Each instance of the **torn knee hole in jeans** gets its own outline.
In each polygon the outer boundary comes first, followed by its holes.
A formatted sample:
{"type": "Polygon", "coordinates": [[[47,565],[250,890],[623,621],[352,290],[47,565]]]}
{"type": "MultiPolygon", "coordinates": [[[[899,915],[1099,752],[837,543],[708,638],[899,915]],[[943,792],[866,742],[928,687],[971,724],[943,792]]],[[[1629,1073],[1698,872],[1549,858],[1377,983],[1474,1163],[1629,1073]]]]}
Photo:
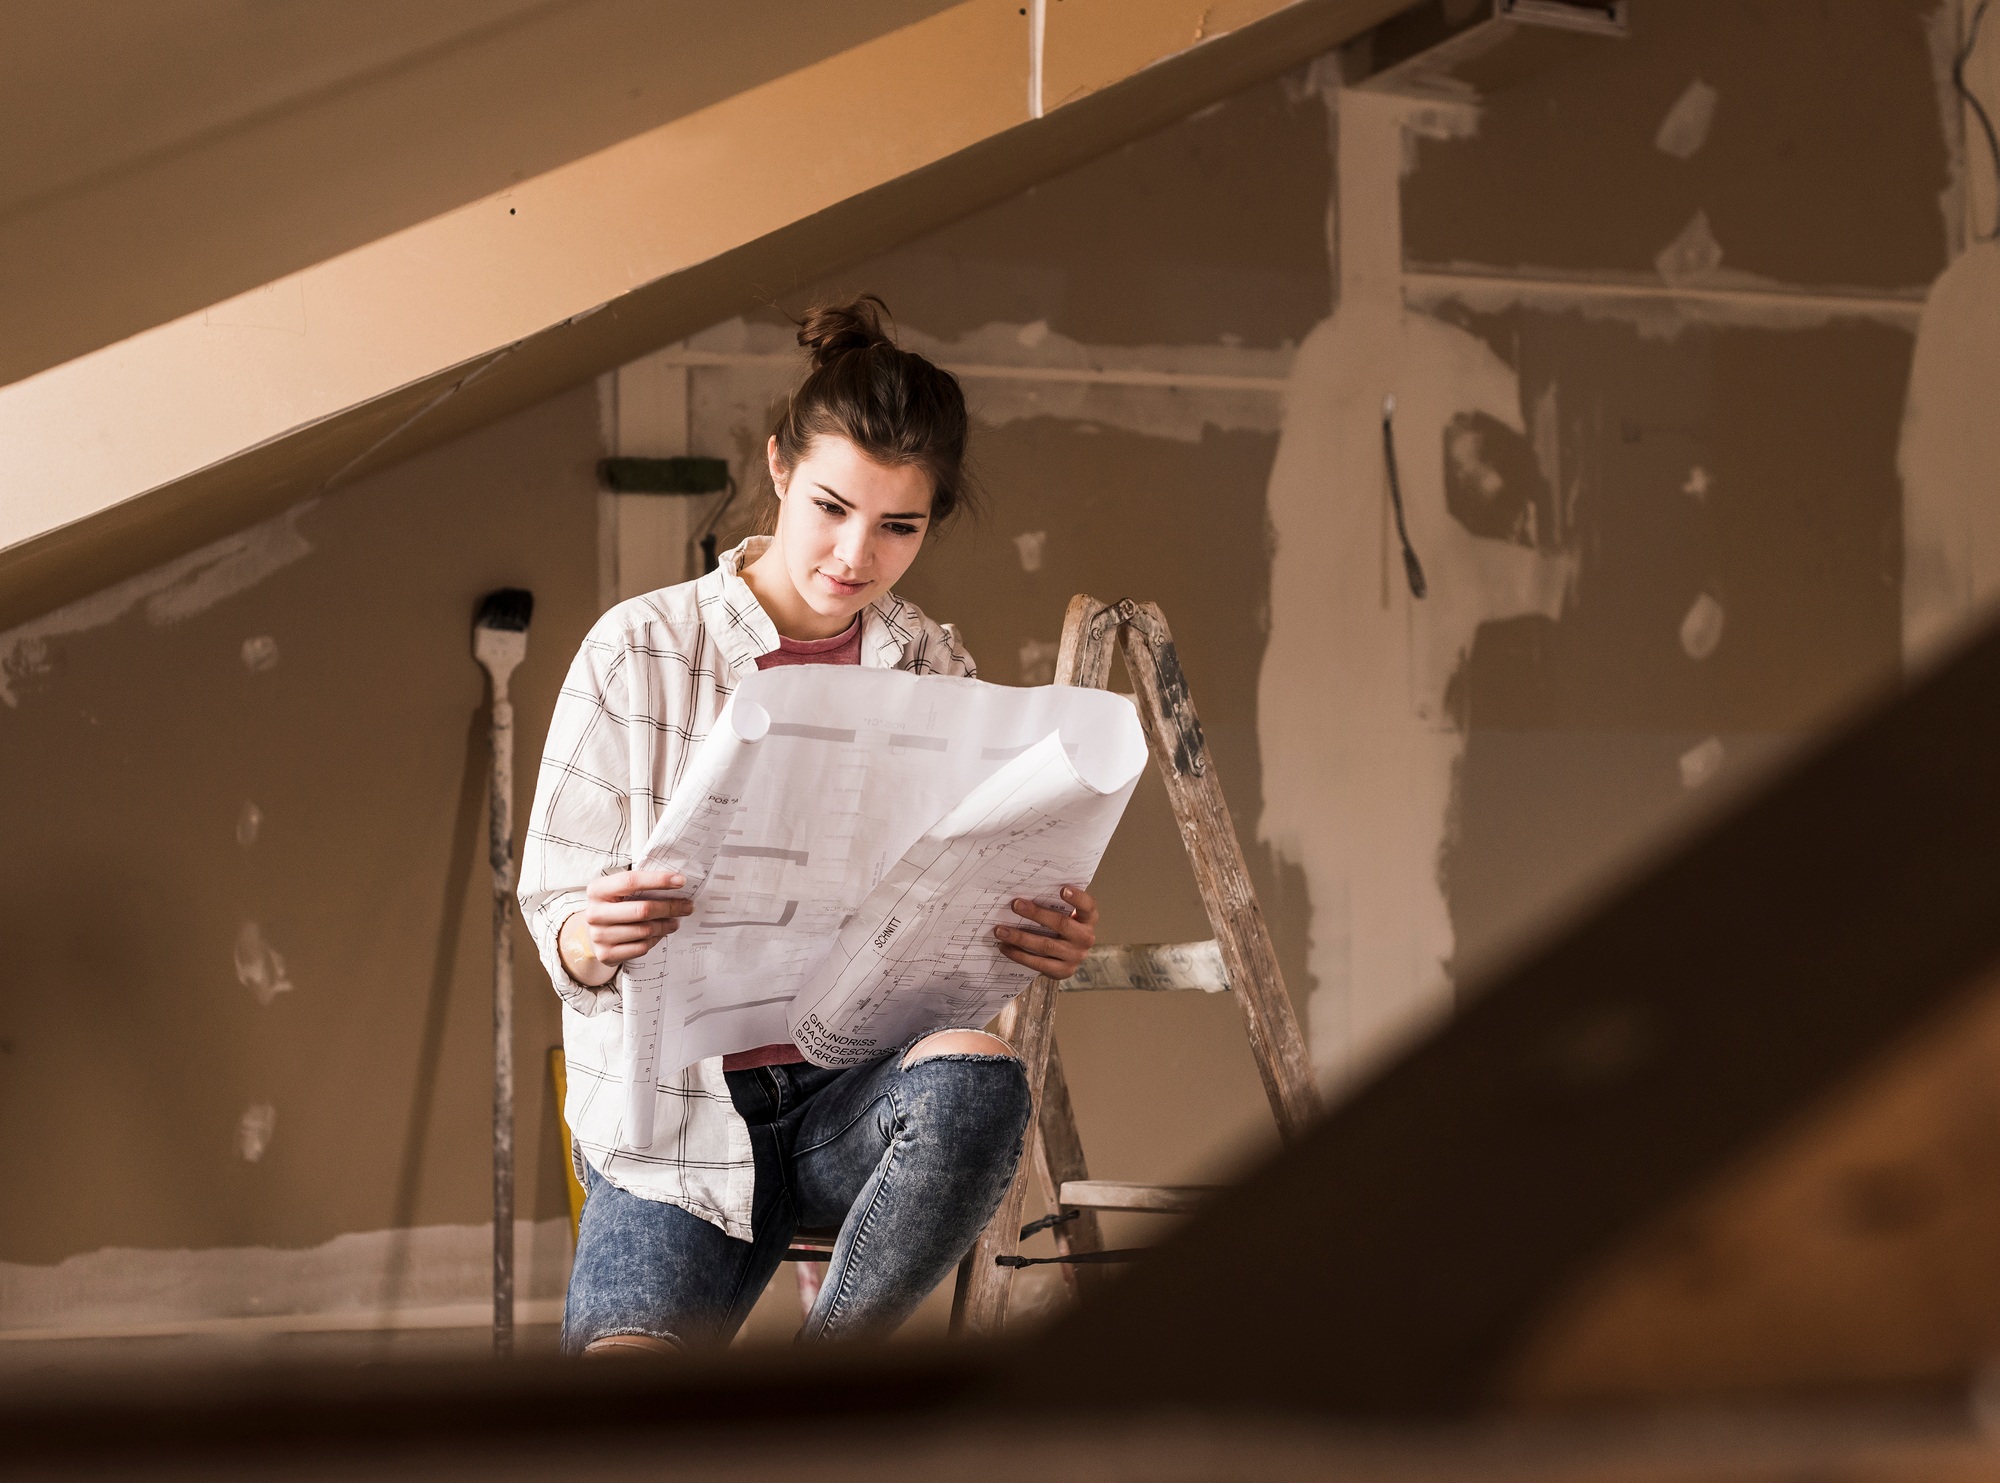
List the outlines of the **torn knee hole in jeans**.
{"type": "Polygon", "coordinates": [[[1017,1059],[1011,1046],[999,1037],[983,1031],[973,1030],[944,1030],[930,1033],[914,1043],[901,1059],[900,1068],[906,1070],[925,1061],[941,1059],[974,1060],[1012,1060],[1017,1059]]]}
{"type": "Polygon", "coordinates": [[[615,1353],[620,1350],[638,1353],[658,1353],[679,1354],[685,1347],[678,1339],[668,1335],[632,1329],[600,1334],[589,1340],[580,1351],[583,1355],[615,1353]]]}

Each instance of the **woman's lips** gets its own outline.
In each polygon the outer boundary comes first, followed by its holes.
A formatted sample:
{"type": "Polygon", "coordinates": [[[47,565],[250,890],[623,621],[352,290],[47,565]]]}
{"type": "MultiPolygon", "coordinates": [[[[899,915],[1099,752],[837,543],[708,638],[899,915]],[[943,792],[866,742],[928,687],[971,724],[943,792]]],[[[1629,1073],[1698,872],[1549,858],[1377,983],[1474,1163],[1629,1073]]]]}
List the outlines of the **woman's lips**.
{"type": "Polygon", "coordinates": [[[833,576],[823,571],[817,571],[816,574],[832,588],[837,595],[845,596],[852,595],[866,589],[869,583],[865,581],[847,581],[833,576]]]}

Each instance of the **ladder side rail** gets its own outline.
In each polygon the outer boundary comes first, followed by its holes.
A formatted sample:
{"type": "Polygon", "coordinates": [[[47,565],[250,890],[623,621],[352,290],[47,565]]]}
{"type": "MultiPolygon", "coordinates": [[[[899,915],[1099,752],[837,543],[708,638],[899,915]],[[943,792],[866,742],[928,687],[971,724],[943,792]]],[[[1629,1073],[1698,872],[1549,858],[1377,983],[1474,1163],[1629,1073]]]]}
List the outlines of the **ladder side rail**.
{"type": "MultiPolygon", "coordinates": [[[[1026,1184],[1035,1158],[1025,1146],[1014,1176],[989,1221],[960,1264],[951,1320],[951,1333],[973,1337],[998,1336],[1005,1324],[1013,1270],[1000,1264],[1000,1258],[1017,1255],[1026,1184]]],[[[1047,1060],[1047,1046],[1053,1026],[1054,982],[1039,974],[1027,989],[1003,1009],[994,1028],[1013,1047],[1024,1068],[1035,1109],[1024,1142],[1039,1142],[1038,1124],[1047,1060]]]]}
{"type": "Polygon", "coordinates": [[[1142,722],[1165,785],[1228,976],[1230,988],[1243,1014],[1252,1050],[1282,1137],[1288,1141],[1301,1136],[1320,1110],[1316,1080],[1270,938],[1166,620],[1155,603],[1125,603],[1121,635],[1125,663],[1137,691],[1142,722]]]}
{"type": "MultiPolygon", "coordinates": [[[[1090,1182],[1087,1162],[1076,1124],[1059,1050],[1052,1034],[1037,1116],[1037,1135],[1033,1138],[1036,1170],[1047,1208],[1052,1215],[1075,1209],[1075,1215],[1051,1228],[1058,1254],[1066,1257],[1105,1250],[1099,1215],[1095,1209],[1067,1206],[1060,1196],[1065,1184],[1090,1182]]],[[[1058,1268],[1074,1296],[1082,1297],[1111,1275],[1107,1269],[1094,1264],[1064,1264],[1058,1268]]]]}
{"type": "MultiPolygon", "coordinates": [[[[1039,1157],[1024,1157],[997,1210],[961,1264],[952,1317],[953,1333],[996,1336],[1004,1325],[1013,1270],[999,1265],[998,1257],[1017,1255],[1026,1182],[1039,1157]]],[[[1123,605],[1112,607],[1080,593],[1067,606],[1054,683],[1103,688],[1108,680],[1114,644],[1123,619],[1123,605]]],[[[1037,1114],[1030,1124],[1037,1141],[1045,1078],[1053,1041],[1056,981],[1039,975],[1002,1015],[1001,1028],[1023,1065],[1037,1114]]]]}

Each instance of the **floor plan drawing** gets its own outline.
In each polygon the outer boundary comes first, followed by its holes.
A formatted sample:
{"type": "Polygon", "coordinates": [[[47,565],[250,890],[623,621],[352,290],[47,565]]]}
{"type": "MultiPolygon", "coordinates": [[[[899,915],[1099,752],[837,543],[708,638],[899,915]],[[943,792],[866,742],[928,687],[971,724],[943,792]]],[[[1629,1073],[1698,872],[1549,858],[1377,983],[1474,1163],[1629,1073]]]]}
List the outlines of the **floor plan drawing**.
{"type": "Polygon", "coordinates": [[[991,928],[1017,896],[1063,910],[1052,886],[1090,878],[1123,809],[1130,785],[1097,793],[1074,767],[1055,732],[1006,763],[907,850],[841,930],[831,951],[793,1002],[791,1037],[809,1057],[826,1064],[859,1064],[938,1024],[977,1027],[1025,987],[1033,974],[995,951],[991,928]]]}
{"type": "Polygon", "coordinates": [[[983,1022],[1033,976],[1000,954],[990,928],[1014,917],[1007,903],[1022,895],[1055,904],[1062,884],[1087,884],[1145,764],[1145,744],[1131,703],[1106,691],[1071,687],[1020,688],[883,670],[796,666],[749,676],[695,756],[635,865],[680,871],[694,908],[676,934],[621,971],[626,1031],[627,1147],[650,1145],[660,1081],[700,1058],[791,1039],[823,1065],[859,1064],[929,1026],[983,1022]]]}

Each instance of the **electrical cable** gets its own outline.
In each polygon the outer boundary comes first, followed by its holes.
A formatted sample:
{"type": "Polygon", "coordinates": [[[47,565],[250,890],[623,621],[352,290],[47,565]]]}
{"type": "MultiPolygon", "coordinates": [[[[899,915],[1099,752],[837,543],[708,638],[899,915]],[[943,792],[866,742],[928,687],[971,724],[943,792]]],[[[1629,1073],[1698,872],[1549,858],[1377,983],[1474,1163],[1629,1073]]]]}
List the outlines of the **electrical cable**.
{"type": "MultiPolygon", "coordinates": [[[[1991,115],[1965,81],[1965,68],[1976,48],[1982,21],[1991,0],[1980,0],[1972,15],[1965,44],[1955,58],[1952,73],[1955,89],[1975,115],[1982,129],[1996,172],[1996,196],[2000,198],[2000,138],[1991,115]]],[[[1974,230],[1975,241],[1990,241],[2000,237],[2000,199],[1996,199],[1994,230],[1983,235],[1974,230]]]]}
{"type": "Polygon", "coordinates": [[[1409,587],[1414,598],[1423,599],[1427,594],[1427,582],[1421,565],[1407,533],[1393,434],[1394,396],[1390,395],[1384,399],[1381,425],[1385,459],[1396,528],[1409,587]]]}
{"type": "Polygon", "coordinates": [[[704,573],[715,570],[718,563],[717,541],[715,530],[722,517],[734,503],[739,487],[731,474],[728,479],[722,499],[718,502],[696,539],[704,560],[704,573]]]}

